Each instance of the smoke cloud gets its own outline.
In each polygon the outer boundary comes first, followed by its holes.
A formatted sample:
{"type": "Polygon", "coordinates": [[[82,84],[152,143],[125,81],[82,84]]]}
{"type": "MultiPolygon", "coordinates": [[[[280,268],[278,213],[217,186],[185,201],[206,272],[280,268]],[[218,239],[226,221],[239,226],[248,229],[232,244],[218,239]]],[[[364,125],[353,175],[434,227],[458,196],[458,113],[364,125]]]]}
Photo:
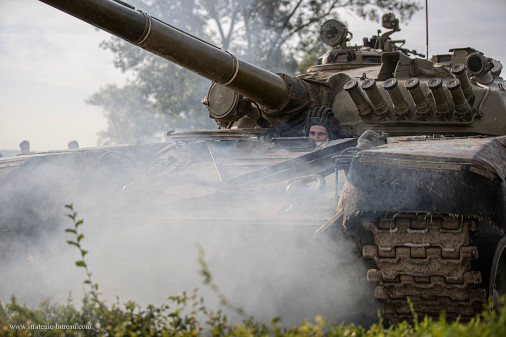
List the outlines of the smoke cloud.
{"type": "MultiPolygon", "coordinates": [[[[77,306],[84,291],[85,272],[74,265],[80,254],[65,242],[71,238],[63,229],[73,225],[66,215],[65,204],[72,203],[85,223],[81,228],[85,235],[82,245],[89,253],[85,258],[103,297],[109,302],[133,300],[142,305],[166,303],[169,296],[199,288],[199,293],[211,308],[219,308],[218,296],[203,282],[198,261],[198,247],[202,247],[213,280],[232,305],[243,308],[247,313],[265,321],[278,315],[284,324],[295,324],[322,315],[334,322],[348,321],[365,322],[376,315],[376,308],[361,257],[354,253],[353,243],[340,235],[315,235],[315,230],[331,217],[336,205],[334,175],[328,175],[325,184],[312,182],[297,185],[286,176],[276,181],[229,186],[223,180],[253,171],[253,158],[234,168],[245,149],[232,147],[213,159],[204,142],[199,148],[168,144],[162,144],[75,151],[9,159],[25,163],[11,171],[4,170],[0,184],[0,202],[3,206],[0,214],[2,277],[0,281],[0,300],[7,301],[14,294],[19,302],[34,306],[44,297],[63,302],[71,292],[77,306]]],[[[242,318],[231,313],[234,319],[242,318]]]]}

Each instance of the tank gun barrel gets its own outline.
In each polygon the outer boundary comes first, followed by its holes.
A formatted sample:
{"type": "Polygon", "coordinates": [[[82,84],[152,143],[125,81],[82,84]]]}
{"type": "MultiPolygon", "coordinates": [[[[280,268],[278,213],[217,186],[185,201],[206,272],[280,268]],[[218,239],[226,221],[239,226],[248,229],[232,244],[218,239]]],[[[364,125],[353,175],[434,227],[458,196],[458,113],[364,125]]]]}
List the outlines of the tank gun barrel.
{"type": "Polygon", "coordinates": [[[146,50],[233,90],[269,109],[276,109],[283,105],[288,95],[288,85],[282,77],[276,74],[242,61],[232,54],[182,31],[142,12],[129,5],[119,1],[103,0],[40,0],[77,18],[95,26],[146,50]]]}

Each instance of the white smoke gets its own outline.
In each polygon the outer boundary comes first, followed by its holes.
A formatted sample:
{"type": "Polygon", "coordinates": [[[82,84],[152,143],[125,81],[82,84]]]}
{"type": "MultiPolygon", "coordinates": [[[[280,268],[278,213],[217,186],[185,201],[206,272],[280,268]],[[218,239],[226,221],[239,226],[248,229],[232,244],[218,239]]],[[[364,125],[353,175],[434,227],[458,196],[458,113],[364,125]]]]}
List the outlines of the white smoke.
{"type": "MultiPolygon", "coordinates": [[[[352,320],[361,322],[377,315],[361,258],[353,254],[353,243],[341,237],[314,236],[315,230],[333,215],[335,207],[335,176],[327,176],[327,185],[316,193],[311,188],[298,190],[296,199],[286,197],[286,181],[268,184],[256,183],[246,188],[226,188],[206,151],[167,150],[153,157],[133,147],[111,151],[82,150],[64,155],[59,160],[52,157],[32,158],[23,167],[4,177],[1,190],[2,203],[5,207],[0,214],[2,228],[7,228],[8,235],[3,237],[2,277],[0,283],[0,300],[4,302],[13,294],[20,302],[35,306],[45,296],[63,302],[71,291],[76,304],[83,293],[85,272],[73,264],[80,257],[77,250],[66,243],[71,237],[62,231],[73,224],[65,216],[64,204],[72,202],[85,224],[81,228],[85,235],[82,245],[89,253],[85,258],[104,299],[114,302],[117,295],[122,303],[132,299],[142,305],[166,303],[168,297],[198,287],[207,304],[215,308],[219,307],[217,295],[204,285],[198,262],[198,245],[204,249],[206,261],[217,285],[232,304],[263,320],[278,316],[287,324],[314,319],[316,315],[322,315],[331,321],[352,320]]],[[[222,163],[233,162],[238,152],[233,149],[230,158],[221,157],[222,163]]]]}

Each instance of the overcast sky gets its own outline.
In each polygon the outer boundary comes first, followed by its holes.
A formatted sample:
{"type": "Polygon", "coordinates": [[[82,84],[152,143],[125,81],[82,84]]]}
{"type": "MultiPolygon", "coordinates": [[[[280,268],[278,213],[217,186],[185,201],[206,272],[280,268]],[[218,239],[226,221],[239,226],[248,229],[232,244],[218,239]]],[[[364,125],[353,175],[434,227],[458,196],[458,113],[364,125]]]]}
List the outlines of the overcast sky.
{"type": "MultiPolygon", "coordinates": [[[[0,0],[0,149],[17,149],[21,140],[28,139],[34,151],[65,149],[69,140],[76,139],[83,148],[97,145],[97,133],[106,128],[106,121],[100,110],[85,103],[86,99],[106,84],[111,83],[123,84],[126,76],[113,67],[111,53],[102,49],[98,46],[108,35],[43,3],[33,0],[0,0]]],[[[455,0],[433,1],[429,2],[430,40],[430,54],[443,53],[454,47],[473,47],[506,64],[506,45],[503,40],[506,33],[506,22],[505,18],[506,0],[455,0]]],[[[425,10],[421,10],[406,24],[401,22],[402,31],[393,35],[393,39],[407,39],[405,47],[425,53],[425,10]]],[[[356,20],[343,13],[354,36],[352,43],[360,44],[363,36],[371,36],[380,28],[378,24],[356,20]]]]}

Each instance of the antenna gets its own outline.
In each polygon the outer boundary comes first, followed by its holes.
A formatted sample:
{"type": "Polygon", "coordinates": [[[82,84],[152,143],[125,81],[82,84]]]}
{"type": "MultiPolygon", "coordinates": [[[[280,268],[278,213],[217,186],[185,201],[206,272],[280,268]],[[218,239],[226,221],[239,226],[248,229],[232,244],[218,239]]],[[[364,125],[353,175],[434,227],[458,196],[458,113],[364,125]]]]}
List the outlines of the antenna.
{"type": "Polygon", "coordinates": [[[429,38],[428,21],[428,0],[425,0],[426,8],[426,57],[427,61],[429,57],[429,38]]]}

